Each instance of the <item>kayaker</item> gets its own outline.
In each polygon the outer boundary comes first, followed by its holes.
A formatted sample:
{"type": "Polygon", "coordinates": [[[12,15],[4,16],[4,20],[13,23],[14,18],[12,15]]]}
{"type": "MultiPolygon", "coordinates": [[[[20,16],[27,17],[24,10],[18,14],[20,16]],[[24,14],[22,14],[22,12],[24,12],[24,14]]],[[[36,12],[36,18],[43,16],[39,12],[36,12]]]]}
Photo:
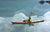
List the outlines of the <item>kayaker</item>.
{"type": "Polygon", "coordinates": [[[30,16],[29,19],[26,20],[31,23],[33,25],[31,18],[30,16]]]}
{"type": "Polygon", "coordinates": [[[31,22],[31,17],[30,17],[26,20],[29,22],[31,22]]]}
{"type": "Polygon", "coordinates": [[[29,19],[22,21],[25,22],[31,22],[31,17],[27,18],[29,19]]]}
{"type": "Polygon", "coordinates": [[[29,19],[22,21],[25,22],[31,22],[31,17],[27,18],[29,19]]]}
{"type": "Polygon", "coordinates": [[[29,19],[22,21],[26,23],[27,22],[29,22],[33,25],[31,18],[32,17],[27,18],[29,19]]]}

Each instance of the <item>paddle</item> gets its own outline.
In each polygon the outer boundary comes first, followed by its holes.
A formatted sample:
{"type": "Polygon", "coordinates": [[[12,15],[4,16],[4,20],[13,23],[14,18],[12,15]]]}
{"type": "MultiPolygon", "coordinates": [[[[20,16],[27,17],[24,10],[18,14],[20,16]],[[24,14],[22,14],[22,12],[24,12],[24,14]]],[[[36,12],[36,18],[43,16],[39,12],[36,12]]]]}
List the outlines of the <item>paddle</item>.
{"type": "MultiPolygon", "coordinates": [[[[29,13],[30,16],[35,14],[31,12],[32,13],[29,13]]],[[[31,20],[31,24],[34,25],[32,22],[31,20]]]]}

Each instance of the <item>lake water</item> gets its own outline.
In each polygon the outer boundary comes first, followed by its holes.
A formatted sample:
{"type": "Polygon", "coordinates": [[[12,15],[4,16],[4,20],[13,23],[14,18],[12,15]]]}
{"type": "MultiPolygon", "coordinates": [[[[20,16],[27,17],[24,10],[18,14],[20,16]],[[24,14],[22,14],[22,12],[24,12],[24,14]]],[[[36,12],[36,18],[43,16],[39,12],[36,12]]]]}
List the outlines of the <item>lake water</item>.
{"type": "Polygon", "coordinates": [[[34,25],[33,26],[28,24],[13,24],[10,22],[15,21],[23,21],[24,19],[23,18],[24,16],[26,20],[28,18],[29,17],[25,16],[25,14],[21,13],[18,14],[17,14],[12,17],[0,17],[0,32],[49,32],[50,30],[50,22],[49,17],[39,16],[38,18],[35,14],[35,16],[31,16],[31,19],[34,20],[46,20],[44,22],[34,23],[33,22],[34,25]]]}
{"type": "MultiPolygon", "coordinates": [[[[50,32],[50,4],[45,2],[44,4],[41,4],[38,2],[42,0],[0,0],[0,32],[50,32]],[[17,21],[22,21],[27,19],[28,17],[29,16],[30,16],[29,14],[32,12],[33,13],[33,17],[31,14],[31,17],[32,20],[44,20],[44,22],[34,23],[33,22],[34,25],[33,26],[28,24],[13,24],[10,22],[17,21]]],[[[43,0],[45,1],[47,0],[43,0]]]]}

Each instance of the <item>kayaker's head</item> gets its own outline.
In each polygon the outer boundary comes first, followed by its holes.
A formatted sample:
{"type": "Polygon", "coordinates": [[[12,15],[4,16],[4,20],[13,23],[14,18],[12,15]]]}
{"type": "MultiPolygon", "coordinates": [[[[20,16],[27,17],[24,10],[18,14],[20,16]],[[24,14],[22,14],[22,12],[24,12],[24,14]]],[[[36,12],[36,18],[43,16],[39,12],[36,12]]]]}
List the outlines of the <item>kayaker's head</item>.
{"type": "Polygon", "coordinates": [[[31,19],[31,17],[28,18],[31,19]]]}

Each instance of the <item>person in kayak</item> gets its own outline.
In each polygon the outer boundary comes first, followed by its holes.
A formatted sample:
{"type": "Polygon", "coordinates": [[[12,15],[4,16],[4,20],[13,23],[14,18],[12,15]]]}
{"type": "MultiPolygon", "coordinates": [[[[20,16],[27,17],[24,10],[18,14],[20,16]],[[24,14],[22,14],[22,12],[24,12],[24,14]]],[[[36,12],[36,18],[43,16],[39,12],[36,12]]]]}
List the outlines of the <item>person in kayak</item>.
{"type": "Polygon", "coordinates": [[[22,21],[25,22],[31,22],[31,17],[27,18],[29,19],[22,21]]]}
{"type": "Polygon", "coordinates": [[[29,19],[26,20],[31,23],[33,25],[31,18],[30,16],[29,19]]]}
{"type": "Polygon", "coordinates": [[[22,21],[26,23],[27,22],[29,22],[33,25],[31,18],[32,17],[27,18],[29,19],[22,21]]]}
{"type": "Polygon", "coordinates": [[[32,21],[30,16],[28,20],[27,18],[27,21],[30,22],[32,21]]]}

